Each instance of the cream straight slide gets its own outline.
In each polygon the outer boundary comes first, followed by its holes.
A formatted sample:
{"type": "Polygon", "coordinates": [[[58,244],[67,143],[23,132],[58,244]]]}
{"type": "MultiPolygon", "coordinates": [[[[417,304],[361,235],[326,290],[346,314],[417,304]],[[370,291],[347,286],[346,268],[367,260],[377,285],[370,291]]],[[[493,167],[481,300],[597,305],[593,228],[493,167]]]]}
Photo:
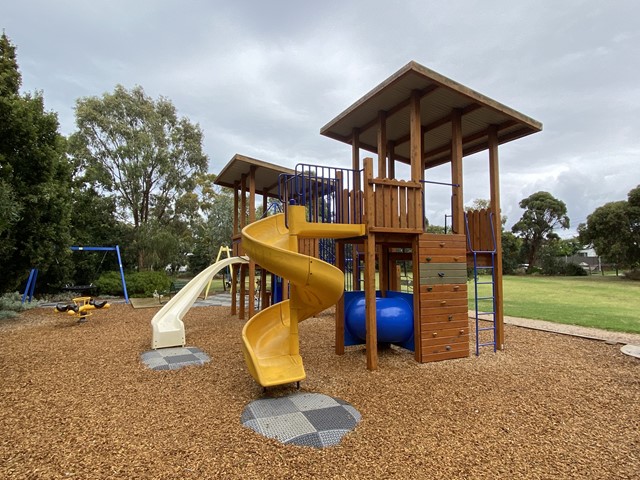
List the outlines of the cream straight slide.
{"type": "Polygon", "coordinates": [[[206,287],[215,274],[224,268],[234,264],[250,262],[247,257],[231,257],[215,263],[201,272],[185,286],[160,310],[156,314],[151,321],[152,329],[152,349],[180,346],[185,346],[185,331],[182,319],[186,313],[193,305],[200,294],[206,287]]]}

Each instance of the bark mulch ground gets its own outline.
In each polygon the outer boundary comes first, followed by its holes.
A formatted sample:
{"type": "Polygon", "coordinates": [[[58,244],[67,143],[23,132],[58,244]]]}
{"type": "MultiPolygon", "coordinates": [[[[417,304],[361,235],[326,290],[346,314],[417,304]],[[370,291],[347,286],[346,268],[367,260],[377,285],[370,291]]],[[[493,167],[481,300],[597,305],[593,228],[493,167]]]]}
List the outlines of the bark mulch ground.
{"type": "MultiPolygon", "coordinates": [[[[111,309],[97,312],[84,324],[77,324],[73,318],[44,309],[26,311],[16,320],[0,321],[0,478],[167,479],[244,478],[276,479],[289,478],[465,478],[470,479],[521,478],[640,478],[640,361],[622,354],[617,345],[506,326],[507,350],[495,354],[489,351],[479,357],[429,364],[417,364],[410,353],[396,348],[380,351],[379,371],[368,373],[363,348],[350,347],[344,356],[334,356],[333,317],[329,311],[300,325],[301,349],[308,375],[301,390],[321,393],[346,400],[362,413],[362,421],[338,446],[322,449],[282,445],[241,426],[240,416],[247,403],[263,395],[245,369],[240,343],[241,322],[224,307],[192,308],[185,318],[188,346],[197,346],[213,359],[204,366],[172,371],[151,371],[142,365],[139,354],[150,349],[151,331],[149,322],[157,309],[134,310],[128,305],[114,305],[111,309]]],[[[269,395],[284,395],[294,390],[284,387],[270,390],[269,395]]]]}

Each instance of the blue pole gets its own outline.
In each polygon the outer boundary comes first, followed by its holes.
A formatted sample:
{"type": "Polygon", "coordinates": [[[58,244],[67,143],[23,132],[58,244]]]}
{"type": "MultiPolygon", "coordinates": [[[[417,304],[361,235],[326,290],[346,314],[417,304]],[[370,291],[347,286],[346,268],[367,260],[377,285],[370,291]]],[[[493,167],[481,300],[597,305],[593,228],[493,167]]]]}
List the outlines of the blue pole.
{"type": "Polygon", "coordinates": [[[126,303],[129,303],[129,299],[126,284],[121,256],[118,244],[114,247],[92,246],[72,246],[69,248],[73,251],[115,251],[117,255],[118,263],[120,271],[124,295],[126,303]]]}
{"type": "Polygon", "coordinates": [[[125,301],[128,305],[129,299],[126,284],[121,257],[120,251],[118,245],[116,245],[115,250],[117,254],[119,269],[120,267],[120,271],[124,294],[125,300],[125,301]]]}
{"type": "Polygon", "coordinates": [[[34,268],[30,270],[30,271],[27,283],[26,282],[25,290],[23,294],[21,303],[24,304],[28,297],[29,304],[32,300],[35,287],[37,277],[38,273],[38,269],[34,268]]]}

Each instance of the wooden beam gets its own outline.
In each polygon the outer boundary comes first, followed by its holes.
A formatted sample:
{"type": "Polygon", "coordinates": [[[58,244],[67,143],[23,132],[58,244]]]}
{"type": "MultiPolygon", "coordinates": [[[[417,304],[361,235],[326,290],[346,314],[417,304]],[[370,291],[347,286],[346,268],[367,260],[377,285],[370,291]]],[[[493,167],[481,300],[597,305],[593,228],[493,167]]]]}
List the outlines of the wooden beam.
{"type": "Polygon", "coordinates": [[[489,128],[489,136],[488,140],[489,144],[490,202],[492,211],[494,215],[493,223],[494,235],[496,246],[496,252],[494,269],[495,279],[496,323],[496,345],[498,349],[504,350],[504,320],[502,260],[501,221],[500,196],[499,171],[498,140],[498,128],[494,126],[489,128]]]}
{"type": "Polygon", "coordinates": [[[366,327],[366,345],[367,369],[372,371],[377,370],[378,364],[377,339],[376,300],[375,273],[375,233],[369,233],[366,240],[365,247],[365,305],[366,327]]]}
{"type": "Polygon", "coordinates": [[[246,280],[247,264],[240,264],[240,284],[239,303],[240,301],[239,307],[239,311],[238,315],[239,319],[244,320],[245,318],[245,314],[246,306],[245,308],[246,298],[246,280]]]}
{"type": "MultiPolygon", "coordinates": [[[[431,167],[446,163],[450,160],[451,145],[447,144],[437,148],[424,152],[425,164],[431,167]],[[437,160],[429,157],[439,157],[444,160],[440,162],[437,160]]],[[[462,143],[465,144],[476,140],[483,139],[488,136],[488,129],[484,129],[473,134],[463,137],[462,143]]],[[[470,152],[469,149],[475,147],[466,147],[463,151],[463,156],[466,156],[472,153],[476,153],[479,151],[487,149],[488,147],[486,142],[479,144],[484,146],[481,148],[470,152]]],[[[507,121],[497,126],[498,131],[508,128],[514,125],[514,121],[507,121]]]]}
{"type": "Polygon", "coordinates": [[[387,145],[388,163],[388,178],[395,179],[395,155],[394,157],[395,142],[389,140],[387,145]]]}
{"type": "MultiPolygon", "coordinates": [[[[411,104],[411,95],[410,97],[397,104],[393,107],[387,110],[387,118],[388,118],[398,113],[411,104]]],[[[432,85],[421,90],[417,90],[419,99],[421,99],[432,93],[439,88],[435,85],[432,85]]],[[[374,118],[365,124],[359,127],[359,131],[362,133],[374,127],[378,124],[378,119],[374,118]]]]}
{"type": "Polygon", "coordinates": [[[418,91],[414,91],[411,96],[410,109],[410,149],[411,171],[411,180],[418,183],[422,178],[422,139],[421,116],[420,96],[418,91]]]}
{"type": "Polygon", "coordinates": [[[462,112],[456,108],[451,115],[452,138],[451,143],[451,183],[460,186],[452,186],[452,228],[454,233],[459,234],[464,234],[464,209],[463,190],[462,186],[463,182],[463,169],[462,160],[463,156],[462,141],[462,112]]]}
{"type": "Polygon", "coordinates": [[[233,207],[234,210],[233,215],[233,236],[240,234],[239,227],[239,198],[240,182],[237,180],[234,184],[234,188],[233,207]]]}
{"type": "MultiPolygon", "coordinates": [[[[253,224],[256,220],[256,173],[257,167],[251,164],[249,174],[249,197],[248,206],[249,210],[248,215],[248,224],[253,224]]],[[[251,318],[255,315],[255,300],[256,278],[256,262],[250,259],[248,270],[248,277],[249,281],[248,290],[248,317],[251,318]]]]}
{"type": "Polygon", "coordinates": [[[385,111],[380,111],[377,118],[378,124],[377,140],[378,160],[378,178],[386,178],[387,146],[387,138],[386,123],[387,115],[385,111]]]}
{"type": "Polygon", "coordinates": [[[237,314],[237,283],[236,279],[238,279],[239,269],[239,264],[235,264],[231,266],[232,270],[232,276],[231,274],[232,282],[230,291],[231,295],[231,306],[230,313],[232,316],[237,314]]]}
{"type": "Polygon", "coordinates": [[[385,245],[378,245],[379,251],[379,288],[381,292],[382,297],[387,297],[387,292],[390,288],[390,278],[389,255],[388,256],[389,247],[385,245]]]}
{"type": "Polygon", "coordinates": [[[365,242],[365,277],[364,281],[365,301],[365,312],[367,368],[370,370],[376,370],[378,361],[377,350],[376,294],[375,279],[375,234],[369,230],[375,225],[375,196],[372,182],[373,178],[373,159],[369,157],[364,159],[364,171],[365,223],[367,236],[365,242]]]}
{"type": "Polygon", "coordinates": [[[352,150],[352,169],[356,171],[360,171],[360,151],[359,132],[359,128],[354,128],[352,132],[351,140],[352,150]]]}
{"type": "Polygon", "coordinates": [[[247,213],[247,200],[246,196],[247,184],[247,175],[242,173],[241,178],[241,203],[240,208],[241,206],[240,217],[240,229],[243,229],[247,224],[246,211],[247,213]]]}
{"type": "MultiPolygon", "coordinates": [[[[423,155],[423,146],[424,136],[422,135],[421,120],[421,113],[420,96],[419,92],[414,91],[411,96],[409,125],[411,138],[410,147],[411,169],[411,180],[414,182],[420,182],[423,178],[424,174],[423,155]]],[[[408,197],[409,227],[422,228],[424,223],[423,212],[423,190],[409,191],[408,197]]]]}
{"type": "MultiPolygon", "coordinates": [[[[437,128],[447,124],[452,121],[452,114],[449,114],[428,124],[423,127],[423,135],[437,128]]],[[[473,103],[461,109],[460,109],[462,116],[466,115],[481,108],[481,105],[473,103]]],[[[395,140],[396,145],[400,145],[409,141],[411,136],[407,134],[395,140]]]]}
{"type": "Polygon", "coordinates": [[[412,242],[412,262],[413,284],[413,299],[414,321],[414,357],[416,361],[420,362],[422,361],[421,328],[420,300],[419,287],[420,283],[419,254],[419,235],[414,235],[412,242]]]}
{"type": "MultiPolygon", "coordinates": [[[[343,294],[338,302],[337,302],[335,310],[335,353],[338,355],[343,355],[345,351],[344,338],[344,296],[343,294]]],[[[335,258],[336,264],[344,274],[345,255],[344,254],[345,246],[343,242],[336,240],[335,249],[335,258]]]]}

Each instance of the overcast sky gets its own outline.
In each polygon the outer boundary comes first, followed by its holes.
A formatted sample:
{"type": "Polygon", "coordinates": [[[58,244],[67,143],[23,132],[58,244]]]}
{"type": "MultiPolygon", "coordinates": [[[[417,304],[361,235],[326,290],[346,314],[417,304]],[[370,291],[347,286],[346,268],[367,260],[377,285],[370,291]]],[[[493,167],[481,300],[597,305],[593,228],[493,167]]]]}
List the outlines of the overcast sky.
{"type": "MultiPolygon", "coordinates": [[[[500,149],[502,205],[510,226],[522,216],[517,202],[537,191],[546,190],[567,204],[573,229],[597,207],[609,201],[625,199],[628,191],[640,183],[640,3],[636,0],[521,0],[400,1],[376,0],[271,1],[109,0],[5,0],[0,11],[0,25],[16,46],[25,91],[42,90],[47,109],[58,113],[61,134],[74,132],[74,104],[79,97],[100,96],[122,83],[127,89],[140,84],[150,96],[170,98],[180,115],[200,124],[205,134],[204,148],[210,160],[210,172],[217,174],[236,152],[289,167],[301,162],[337,166],[350,166],[350,146],[318,135],[321,127],[411,59],[544,123],[544,131],[506,145],[500,149]]],[[[486,153],[465,158],[465,203],[489,196],[486,153]]],[[[445,186],[427,194],[427,213],[432,224],[443,224],[449,198],[445,186]]],[[[430,179],[449,181],[447,168],[427,172],[430,179]]]]}

